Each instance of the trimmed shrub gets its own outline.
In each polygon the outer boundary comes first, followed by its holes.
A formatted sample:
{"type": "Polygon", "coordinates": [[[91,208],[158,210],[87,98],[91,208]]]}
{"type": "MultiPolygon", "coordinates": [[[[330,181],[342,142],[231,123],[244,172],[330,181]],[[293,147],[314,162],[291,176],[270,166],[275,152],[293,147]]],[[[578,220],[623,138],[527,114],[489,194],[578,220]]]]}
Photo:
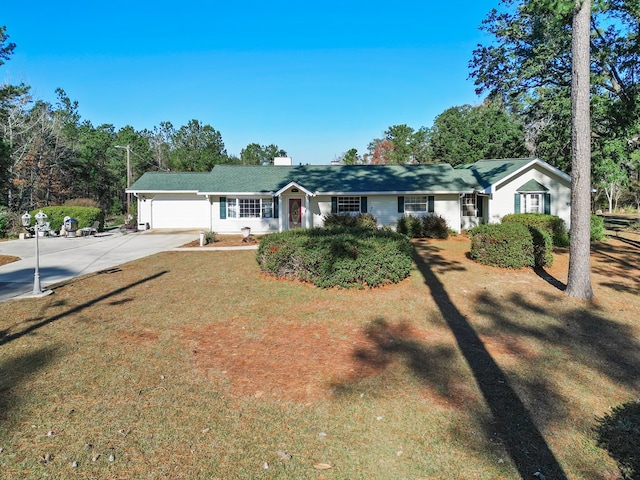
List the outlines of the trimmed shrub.
{"type": "Polygon", "coordinates": [[[396,230],[398,232],[411,238],[421,238],[421,223],[418,217],[411,216],[403,216],[398,220],[396,230]]]}
{"type": "Polygon", "coordinates": [[[0,238],[6,237],[11,229],[11,212],[4,207],[0,207],[0,238]]]}
{"type": "Polygon", "coordinates": [[[476,227],[469,231],[471,238],[471,245],[470,258],[483,264],[507,268],[520,268],[528,266],[545,265],[548,259],[553,255],[547,251],[545,246],[549,246],[550,236],[537,229],[535,234],[525,225],[515,222],[500,224],[487,224],[476,227]]]}
{"type": "MultiPolygon", "coordinates": [[[[34,217],[41,210],[48,216],[47,221],[50,225],[51,230],[56,232],[61,230],[64,221],[64,217],[67,216],[74,218],[78,221],[78,228],[91,227],[95,221],[100,221],[98,231],[102,230],[104,225],[104,215],[100,209],[93,207],[54,206],[49,206],[33,210],[29,213],[34,217]]],[[[32,225],[35,223],[32,217],[32,225]]]]}
{"type": "Polygon", "coordinates": [[[505,215],[502,219],[502,223],[519,223],[545,231],[550,235],[554,246],[565,247],[569,245],[569,238],[566,226],[563,220],[559,217],[545,214],[525,213],[511,214],[505,215]]]}
{"type": "Polygon", "coordinates": [[[595,214],[591,214],[590,223],[590,241],[603,241],[606,237],[606,231],[604,223],[604,218],[595,214]]]}
{"type": "Polygon", "coordinates": [[[611,412],[598,420],[598,424],[595,428],[596,438],[598,446],[606,450],[616,462],[624,479],[633,480],[640,478],[640,401],[633,401],[614,407],[611,412]]]}
{"type": "Polygon", "coordinates": [[[75,199],[70,199],[64,202],[64,206],[70,206],[89,207],[100,208],[99,202],[90,198],[77,198],[75,199]]]}
{"type": "Polygon", "coordinates": [[[370,228],[377,229],[377,219],[372,215],[368,213],[359,213],[355,215],[331,213],[332,214],[325,215],[323,219],[325,228],[339,227],[360,228],[370,228]]]}
{"type": "Polygon", "coordinates": [[[435,238],[444,239],[448,238],[450,230],[444,217],[436,214],[430,214],[418,217],[412,216],[404,216],[399,219],[397,225],[397,231],[412,238],[435,238]]]}
{"type": "Polygon", "coordinates": [[[338,287],[343,288],[356,288],[375,287],[392,283],[398,283],[409,275],[412,264],[412,247],[408,238],[395,232],[370,228],[346,227],[301,229],[270,234],[262,238],[257,253],[257,261],[262,271],[280,278],[292,278],[312,283],[317,286],[324,288],[338,287]]]}
{"type": "Polygon", "coordinates": [[[534,227],[528,227],[532,238],[534,253],[534,266],[549,266],[553,265],[554,258],[553,255],[553,241],[551,235],[545,230],[534,227]]]}
{"type": "Polygon", "coordinates": [[[206,244],[212,244],[216,242],[216,236],[215,232],[211,231],[207,231],[204,235],[204,239],[206,244]]]}

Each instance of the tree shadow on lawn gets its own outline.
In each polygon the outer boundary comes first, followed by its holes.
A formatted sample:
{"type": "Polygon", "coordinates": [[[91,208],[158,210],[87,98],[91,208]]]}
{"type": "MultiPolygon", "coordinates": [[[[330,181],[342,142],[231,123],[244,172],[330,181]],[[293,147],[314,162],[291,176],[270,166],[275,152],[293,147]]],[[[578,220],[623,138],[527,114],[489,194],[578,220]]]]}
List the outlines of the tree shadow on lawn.
{"type": "Polygon", "coordinates": [[[461,374],[455,367],[457,354],[454,348],[441,345],[430,345],[416,338],[416,334],[409,323],[391,323],[382,318],[375,318],[365,330],[366,344],[355,349],[353,357],[359,368],[349,381],[334,384],[333,389],[338,393],[349,393],[353,384],[373,373],[379,373],[390,367],[396,358],[401,358],[412,374],[424,384],[433,386],[438,395],[446,397],[450,401],[454,391],[459,402],[461,397],[465,396],[463,392],[456,392],[461,374]]]}
{"type": "Polygon", "coordinates": [[[531,339],[556,348],[560,348],[574,361],[628,388],[640,389],[640,345],[631,327],[597,314],[597,307],[581,307],[558,314],[544,310],[538,305],[531,302],[519,293],[513,293],[505,298],[499,299],[490,293],[485,292],[477,296],[477,312],[491,321],[491,325],[485,328],[480,333],[489,336],[495,331],[520,339],[524,342],[531,339]],[[529,322],[518,322],[512,312],[519,312],[517,316],[523,317],[530,313],[535,314],[540,318],[536,324],[529,322]]]}
{"type": "MultiPolygon", "coordinates": [[[[509,454],[522,478],[530,478],[537,472],[541,472],[549,479],[567,479],[566,475],[535,423],[531,414],[510,383],[506,375],[498,365],[469,321],[459,310],[434,272],[436,268],[443,274],[448,268],[460,270],[461,266],[455,264],[447,267],[448,261],[438,254],[438,248],[428,244],[424,244],[416,247],[414,259],[437,306],[455,338],[458,346],[472,372],[477,384],[492,415],[492,421],[485,427],[494,430],[486,432],[487,438],[492,438],[495,432],[509,454]]],[[[547,385],[541,384],[537,386],[547,395],[551,394],[547,385]]]]}
{"type": "Polygon", "coordinates": [[[35,374],[53,360],[55,353],[55,348],[43,348],[5,361],[0,364],[0,422],[5,420],[10,409],[15,407],[17,403],[17,399],[12,396],[11,391],[24,381],[35,374]]]}
{"type": "Polygon", "coordinates": [[[625,293],[636,295],[640,294],[640,276],[637,274],[638,270],[638,259],[640,255],[640,249],[638,245],[626,243],[625,239],[618,238],[616,239],[611,239],[607,242],[594,242],[591,247],[592,257],[599,261],[593,263],[592,268],[592,272],[603,276],[610,280],[606,282],[600,282],[600,285],[615,290],[616,292],[625,293]]]}
{"type": "MultiPolygon", "coordinates": [[[[160,277],[168,272],[162,271],[146,277],[83,303],[63,312],[47,318],[37,317],[23,323],[32,323],[28,326],[25,326],[22,330],[12,333],[8,333],[15,325],[0,332],[0,347],[5,344],[29,334],[49,324],[64,318],[67,316],[80,312],[92,306],[97,303],[122,293],[132,288],[160,277]]],[[[113,305],[129,301],[129,299],[113,302],[113,305]]],[[[60,306],[64,304],[59,302],[55,302],[49,306],[60,306]]]]}

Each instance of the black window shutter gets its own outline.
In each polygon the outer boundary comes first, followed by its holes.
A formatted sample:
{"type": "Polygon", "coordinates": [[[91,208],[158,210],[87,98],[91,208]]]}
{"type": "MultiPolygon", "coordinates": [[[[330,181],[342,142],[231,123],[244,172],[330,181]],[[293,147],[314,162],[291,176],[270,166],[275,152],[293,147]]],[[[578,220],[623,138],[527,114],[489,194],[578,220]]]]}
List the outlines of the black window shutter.
{"type": "Polygon", "coordinates": [[[483,211],[484,209],[484,203],[485,197],[481,196],[476,196],[477,217],[482,218],[484,215],[483,211]]]}
{"type": "Polygon", "coordinates": [[[226,219],[226,197],[220,197],[220,219],[226,219]]]}
{"type": "Polygon", "coordinates": [[[427,212],[430,213],[434,213],[435,211],[435,207],[434,202],[435,204],[435,200],[434,196],[428,196],[427,199],[427,212]]]}
{"type": "Polygon", "coordinates": [[[331,213],[337,213],[338,207],[337,197],[331,197],[331,213]]]}
{"type": "Polygon", "coordinates": [[[544,196],[544,213],[549,215],[550,213],[551,215],[551,196],[549,193],[545,193],[544,196]]]}
{"type": "Polygon", "coordinates": [[[367,197],[361,197],[360,200],[360,212],[363,213],[367,213],[367,197]]]}
{"type": "Polygon", "coordinates": [[[279,199],[278,197],[274,197],[273,200],[273,216],[274,218],[278,218],[279,213],[278,209],[279,199]]]}
{"type": "Polygon", "coordinates": [[[405,197],[403,196],[398,196],[398,213],[404,213],[404,203],[405,197]]]}

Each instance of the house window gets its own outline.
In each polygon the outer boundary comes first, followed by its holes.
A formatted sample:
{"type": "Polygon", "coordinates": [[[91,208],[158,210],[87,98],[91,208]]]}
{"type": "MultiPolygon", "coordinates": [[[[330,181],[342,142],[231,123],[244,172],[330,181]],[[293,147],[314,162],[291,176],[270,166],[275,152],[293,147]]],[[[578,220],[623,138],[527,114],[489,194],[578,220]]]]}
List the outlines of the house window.
{"type": "Polygon", "coordinates": [[[355,214],[360,213],[361,201],[360,197],[356,196],[344,196],[340,197],[337,197],[337,214],[355,214]]]}
{"type": "Polygon", "coordinates": [[[538,193],[534,193],[536,194],[531,194],[523,195],[524,205],[524,212],[529,213],[542,213],[542,195],[538,193]]]}
{"type": "Polygon", "coordinates": [[[273,218],[273,199],[269,198],[270,199],[261,199],[262,204],[261,207],[262,218],[273,218]]]}
{"type": "Polygon", "coordinates": [[[434,202],[433,198],[426,195],[408,195],[404,197],[404,211],[409,214],[414,213],[434,213],[434,202]]]}
{"type": "Polygon", "coordinates": [[[477,216],[476,210],[477,204],[477,196],[474,194],[464,194],[462,200],[462,215],[466,217],[473,217],[477,216]]]}
{"type": "Polygon", "coordinates": [[[269,198],[227,198],[227,218],[273,218],[273,199],[269,198]]]}

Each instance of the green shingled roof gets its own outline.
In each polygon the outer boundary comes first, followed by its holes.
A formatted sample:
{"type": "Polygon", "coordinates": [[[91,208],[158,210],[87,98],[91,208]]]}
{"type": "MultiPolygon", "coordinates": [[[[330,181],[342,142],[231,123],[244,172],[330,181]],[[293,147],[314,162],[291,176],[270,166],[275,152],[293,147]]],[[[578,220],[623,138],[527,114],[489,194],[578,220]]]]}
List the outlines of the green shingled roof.
{"type": "Polygon", "coordinates": [[[481,160],[472,164],[460,165],[456,166],[456,170],[463,172],[467,172],[468,176],[467,181],[475,181],[484,188],[488,187],[495,184],[504,178],[512,174],[533,161],[535,159],[529,158],[527,159],[511,159],[481,160]]]}
{"type": "Polygon", "coordinates": [[[387,192],[470,191],[475,187],[461,178],[451,166],[446,164],[437,165],[372,165],[350,166],[315,166],[311,165],[301,166],[216,166],[211,173],[212,188],[204,193],[222,193],[226,192],[245,193],[276,192],[292,183],[316,194],[347,192],[358,193],[387,192]]]}
{"type": "Polygon", "coordinates": [[[168,173],[170,172],[147,172],[132,185],[129,190],[137,192],[196,192],[210,184],[209,179],[210,173],[194,172],[168,173]]]}
{"type": "Polygon", "coordinates": [[[490,186],[530,163],[534,159],[507,159],[503,160],[484,160],[468,165],[461,165],[454,168],[447,164],[417,165],[378,165],[332,166],[305,165],[295,166],[248,166],[218,165],[211,172],[197,173],[167,173],[153,172],[145,174],[128,189],[133,192],[193,192],[215,194],[247,194],[274,193],[293,183],[314,194],[352,193],[357,194],[390,193],[469,192],[490,186]]]}
{"type": "Polygon", "coordinates": [[[537,181],[533,179],[531,179],[515,191],[523,193],[532,192],[547,192],[549,189],[537,181]]]}

